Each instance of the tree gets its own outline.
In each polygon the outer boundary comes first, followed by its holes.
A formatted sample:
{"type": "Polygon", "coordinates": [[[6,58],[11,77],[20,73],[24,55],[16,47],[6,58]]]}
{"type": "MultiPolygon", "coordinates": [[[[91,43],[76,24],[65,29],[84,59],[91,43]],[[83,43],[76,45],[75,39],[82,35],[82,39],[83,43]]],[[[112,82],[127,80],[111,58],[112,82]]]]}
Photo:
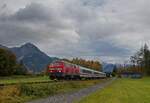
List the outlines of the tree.
{"type": "Polygon", "coordinates": [[[147,75],[150,75],[150,52],[147,45],[145,43],[143,51],[143,60],[145,72],[147,75]]]}
{"type": "Polygon", "coordinates": [[[116,64],[113,69],[112,75],[113,77],[116,76],[117,73],[117,69],[116,64]]]}
{"type": "Polygon", "coordinates": [[[16,64],[17,64],[16,60],[16,56],[11,52],[7,50],[0,48],[0,76],[12,75],[15,71],[16,69],[16,64]]]}
{"type": "Polygon", "coordinates": [[[130,56],[132,57],[130,58],[133,65],[135,71],[135,67],[136,69],[137,70],[142,71],[145,73],[143,74],[150,75],[150,51],[146,43],[144,46],[145,47],[142,47],[134,56],[130,56]],[[142,69],[144,70],[141,70],[142,69]]]}
{"type": "Polygon", "coordinates": [[[68,62],[82,66],[88,68],[95,70],[100,71],[102,70],[102,66],[100,62],[99,61],[87,60],[80,58],[73,58],[72,60],[64,59],[63,60],[68,62]]]}
{"type": "Polygon", "coordinates": [[[21,60],[19,64],[16,65],[16,69],[14,73],[16,75],[26,75],[28,71],[27,70],[27,69],[24,65],[23,61],[21,60]]]}

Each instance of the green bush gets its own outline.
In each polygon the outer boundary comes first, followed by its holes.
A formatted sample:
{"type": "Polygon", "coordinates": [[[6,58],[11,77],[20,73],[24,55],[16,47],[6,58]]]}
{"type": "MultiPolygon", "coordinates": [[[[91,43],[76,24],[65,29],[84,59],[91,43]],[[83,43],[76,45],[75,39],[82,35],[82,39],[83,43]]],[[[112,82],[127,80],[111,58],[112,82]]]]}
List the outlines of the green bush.
{"type": "Polygon", "coordinates": [[[22,95],[25,95],[32,96],[30,95],[38,97],[43,96],[50,95],[54,94],[57,90],[58,89],[57,86],[53,85],[49,83],[47,84],[33,84],[29,85],[27,84],[23,84],[20,86],[22,95]]]}

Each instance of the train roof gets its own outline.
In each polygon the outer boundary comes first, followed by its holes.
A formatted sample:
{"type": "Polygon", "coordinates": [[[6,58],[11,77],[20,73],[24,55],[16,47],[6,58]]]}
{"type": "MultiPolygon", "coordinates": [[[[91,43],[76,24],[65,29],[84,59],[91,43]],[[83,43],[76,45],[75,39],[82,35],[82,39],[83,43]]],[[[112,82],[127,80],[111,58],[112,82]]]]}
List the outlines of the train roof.
{"type": "Polygon", "coordinates": [[[106,74],[104,73],[99,71],[93,70],[92,69],[80,66],[79,65],[80,68],[86,70],[98,73],[101,73],[106,74]]]}

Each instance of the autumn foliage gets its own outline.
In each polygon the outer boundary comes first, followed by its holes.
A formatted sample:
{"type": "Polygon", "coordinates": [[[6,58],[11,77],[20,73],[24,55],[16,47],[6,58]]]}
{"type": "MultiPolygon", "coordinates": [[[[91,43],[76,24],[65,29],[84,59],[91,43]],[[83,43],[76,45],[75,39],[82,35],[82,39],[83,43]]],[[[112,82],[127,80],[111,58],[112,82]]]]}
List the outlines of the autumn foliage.
{"type": "Polygon", "coordinates": [[[102,70],[102,66],[99,61],[87,60],[80,58],[73,58],[72,60],[62,59],[64,60],[72,63],[75,64],[88,68],[95,70],[100,71],[102,70]]]}

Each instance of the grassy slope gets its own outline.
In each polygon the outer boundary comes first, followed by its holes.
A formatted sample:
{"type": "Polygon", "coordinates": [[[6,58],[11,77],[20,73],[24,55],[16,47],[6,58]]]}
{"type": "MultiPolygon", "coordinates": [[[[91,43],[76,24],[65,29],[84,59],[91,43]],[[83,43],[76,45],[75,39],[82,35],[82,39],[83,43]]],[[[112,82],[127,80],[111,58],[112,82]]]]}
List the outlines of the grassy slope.
{"type": "Polygon", "coordinates": [[[0,77],[0,84],[6,84],[19,83],[24,83],[37,82],[43,82],[50,81],[49,77],[47,76],[12,76],[10,77],[0,77]]]}
{"type": "Polygon", "coordinates": [[[0,93],[0,103],[24,103],[22,102],[34,99],[43,97],[47,97],[47,96],[56,94],[61,93],[68,92],[84,88],[90,86],[94,85],[103,81],[106,81],[104,80],[88,80],[86,81],[71,81],[63,82],[47,83],[31,84],[12,85],[1,88],[0,93]]]}
{"type": "Polygon", "coordinates": [[[107,87],[102,90],[96,92],[82,99],[79,103],[150,103],[150,78],[146,77],[147,78],[139,79],[120,79],[116,80],[113,84],[107,87]]]}

